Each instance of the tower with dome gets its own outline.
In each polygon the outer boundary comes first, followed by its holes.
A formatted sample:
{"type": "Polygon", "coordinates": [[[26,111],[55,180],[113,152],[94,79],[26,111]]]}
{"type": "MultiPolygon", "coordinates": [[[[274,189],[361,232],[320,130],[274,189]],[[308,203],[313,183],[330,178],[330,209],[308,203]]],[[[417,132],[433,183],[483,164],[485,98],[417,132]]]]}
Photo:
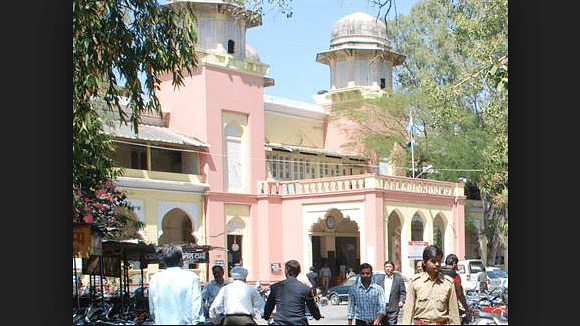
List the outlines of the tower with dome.
{"type": "Polygon", "coordinates": [[[330,49],[317,54],[316,61],[329,66],[330,70],[331,91],[337,91],[352,88],[364,88],[383,89],[387,87],[392,88],[392,81],[393,67],[404,62],[405,57],[394,51],[387,34],[386,26],[384,22],[364,12],[355,12],[342,18],[335,23],[332,29],[330,44],[330,49]]]}

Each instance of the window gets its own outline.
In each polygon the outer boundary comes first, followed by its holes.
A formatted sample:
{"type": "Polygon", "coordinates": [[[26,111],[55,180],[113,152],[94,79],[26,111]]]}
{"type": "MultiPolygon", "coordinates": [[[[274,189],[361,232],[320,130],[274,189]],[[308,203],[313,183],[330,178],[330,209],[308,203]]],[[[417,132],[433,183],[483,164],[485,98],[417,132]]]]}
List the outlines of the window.
{"type": "Polygon", "coordinates": [[[243,129],[235,123],[228,124],[224,131],[225,137],[225,154],[227,170],[227,185],[229,191],[239,191],[243,190],[243,184],[244,180],[242,158],[242,142],[241,138],[243,133],[243,129]]]}

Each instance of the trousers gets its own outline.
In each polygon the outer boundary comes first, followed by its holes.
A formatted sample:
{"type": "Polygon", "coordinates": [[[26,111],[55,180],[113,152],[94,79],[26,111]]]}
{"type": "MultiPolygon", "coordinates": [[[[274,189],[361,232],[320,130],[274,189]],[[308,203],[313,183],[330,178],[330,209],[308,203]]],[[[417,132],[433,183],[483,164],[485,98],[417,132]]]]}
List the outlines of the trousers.
{"type": "Polygon", "coordinates": [[[223,321],[223,325],[256,325],[256,323],[254,319],[249,315],[227,315],[223,321]]]}

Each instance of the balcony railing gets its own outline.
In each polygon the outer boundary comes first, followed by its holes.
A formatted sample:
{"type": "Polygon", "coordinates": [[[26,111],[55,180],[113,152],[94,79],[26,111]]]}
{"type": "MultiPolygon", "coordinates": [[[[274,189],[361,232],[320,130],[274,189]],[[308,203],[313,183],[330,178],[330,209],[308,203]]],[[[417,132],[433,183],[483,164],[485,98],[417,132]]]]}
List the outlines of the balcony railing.
{"type": "Polygon", "coordinates": [[[452,196],[464,196],[464,187],[462,183],[445,182],[432,180],[407,178],[408,177],[380,176],[372,174],[363,174],[365,175],[332,177],[320,179],[299,180],[279,182],[274,182],[262,181],[258,182],[258,191],[262,194],[293,195],[310,194],[317,194],[339,192],[369,189],[382,189],[392,191],[409,192],[433,195],[452,196]]]}

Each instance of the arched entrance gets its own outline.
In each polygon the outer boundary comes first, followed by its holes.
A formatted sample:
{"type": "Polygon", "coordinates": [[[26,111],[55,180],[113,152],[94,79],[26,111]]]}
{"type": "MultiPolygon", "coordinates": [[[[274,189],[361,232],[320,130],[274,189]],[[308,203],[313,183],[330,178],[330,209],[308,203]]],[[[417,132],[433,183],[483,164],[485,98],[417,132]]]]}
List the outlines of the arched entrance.
{"type": "Polygon", "coordinates": [[[243,235],[246,225],[241,219],[237,218],[232,218],[226,226],[227,239],[228,265],[228,273],[234,266],[243,266],[243,235]]]}
{"type": "Polygon", "coordinates": [[[439,213],[437,215],[433,221],[433,244],[438,247],[441,248],[444,253],[444,256],[446,256],[445,245],[445,230],[446,226],[445,222],[439,213]]]}
{"type": "Polygon", "coordinates": [[[195,244],[196,240],[192,233],[193,231],[192,223],[190,217],[182,210],[178,208],[174,208],[163,217],[162,224],[162,233],[158,239],[158,245],[173,244],[179,245],[188,244],[195,244]]]}
{"type": "Polygon", "coordinates": [[[397,212],[394,211],[389,215],[387,224],[388,244],[388,260],[389,260],[395,263],[394,269],[397,271],[401,271],[401,261],[402,257],[401,252],[401,231],[402,233],[401,219],[397,212]]]}
{"type": "Polygon", "coordinates": [[[311,229],[312,253],[312,264],[317,270],[326,264],[330,267],[332,274],[331,285],[339,282],[343,279],[350,269],[357,272],[360,264],[360,231],[357,223],[351,220],[349,216],[343,216],[342,212],[335,208],[328,210],[323,218],[319,218],[317,222],[313,224],[311,229]]]}

